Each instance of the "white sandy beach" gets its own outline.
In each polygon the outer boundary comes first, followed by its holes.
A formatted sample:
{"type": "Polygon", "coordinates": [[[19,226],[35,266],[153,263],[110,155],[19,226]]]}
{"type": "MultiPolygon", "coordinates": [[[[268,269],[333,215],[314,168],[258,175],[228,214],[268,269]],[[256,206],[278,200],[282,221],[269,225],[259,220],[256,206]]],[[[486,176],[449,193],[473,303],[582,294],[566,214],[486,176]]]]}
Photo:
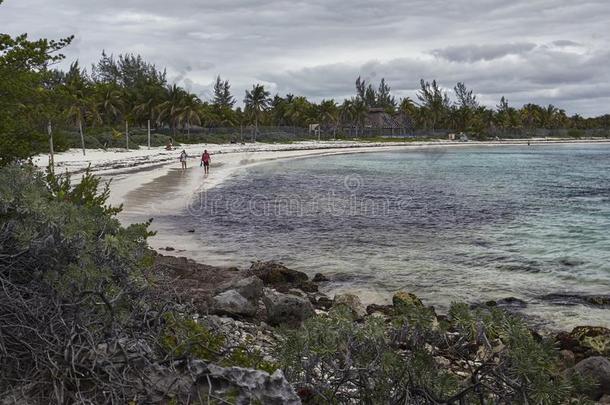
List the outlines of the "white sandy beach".
{"type": "MultiPolygon", "coordinates": [[[[74,149],[55,154],[55,166],[58,173],[78,174],[90,167],[92,172],[107,179],[112,179],[111,196],[111,203],[116,204],[129,202],[125,199],[141,188],[154,187],[154,180],[180,168],[178,157],[183,148],[189,156],[189,168],[185,175],[193,182],[188,184],[181,180],[177,188],[181,191],[180,195],[171,194],[173,200],[219,184],[237,170],[272,160],[330,154],[379,151],[400,148],[459,147],[478,145],[487,145],[491,146],[527,144],[528,140],[506,140],[504,141],[474,142],[436,141],[416,142],[377,142],[345,141],[306,141],[287,144],[197,144],[183,145],[170,152],[163,147],[143,148],[127,151],[123,149],[87,149],[84,156],[81,149],[74,149]],[[200,180],[194,173],[202,175],[201,170],[192,170],[199,167],[200,156],[206,148],[212,155],[212,170],[209,177],[200,180]]],[[[565,139],[531,139],[531,145],[557,143],[608,143],[610,140],[577,141],[565,139]]],[[[33,158],[33,163],[40,168],[47,167],[49,160],[49,155],[39,155],[33,158]]]]}

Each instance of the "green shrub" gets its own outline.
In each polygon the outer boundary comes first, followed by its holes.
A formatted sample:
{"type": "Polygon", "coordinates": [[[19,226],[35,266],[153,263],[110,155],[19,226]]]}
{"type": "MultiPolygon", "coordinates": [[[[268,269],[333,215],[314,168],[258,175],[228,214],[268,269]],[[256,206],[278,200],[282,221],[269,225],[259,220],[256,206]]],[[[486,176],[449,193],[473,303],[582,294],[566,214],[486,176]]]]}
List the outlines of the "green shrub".
{"type": "MultiPolygon", "coordinates": [[[[151,136],[151,147],[166,146],[168,141],[170,138],[169,136],[161,134],[153,133],[151,136]]],[[[137,134],[130,137],[130,143],[132,142],[143,147],[148,145],[148,134],[137,134]]],[[[173,146],[179,146],[179,143],[173,142],[173,146]]]]}
{"type": "Polygon", "coordinates": [[[248,341],[241,344],[222,360],[220,364],[227,367],[242,367],[262,370],[272,374],[278,369],[278,365],[265,359],[261,351],[253,347],[252,346],[252,342],[248,341]]]}
{"type": "Polygon", "coordinates": [[[72,186],[67,177],[46,176],[29,167],[8,166],[0,170],[0,285],[0,318],[2,322],[2,338],[0,342],[0,393],[17,385],[29,393],[31,402],[42,403],[126,403],[124,387],[135,383],[127,377],[133,364],[120,365],[105,361],[100,347],[127,341],[145,341],[158,333],[154,322],[143,321],[157,303],[149,298],[145,273],[152,262],[152,255],[147,245],[148,224],[139,224],[123,227],[115,217],[119,209],[105,205],[109,190],[105,188],[98,192],[99,180],[86,172],[78,186],[72,186]]]}
{"type": "Polygon", "coordinates": [[[454,378],[436,366],[431,355],[426,352],[423,346],[413,348],[407,352],[402,352],[394,340],[400,334],[395,330],[389,333],[383,318],[367,317],[364,323],[354,323],[347,312],[335,311],[331,316],[318,316],[307,320],[301,329],[293,330],[284,330],[276,355],[287,378],[302,390],[309,390],[317,401],[325,403],[346,403],[355,402],[372,404],[381,403],[409,403],[432,393],[439,395],[453,394],[457,386],[454,378]]]}
{"type": "Polygon", "coordinates": [[[433,311],[420,305],[403,305],[387,322],[381,318],[369,317],[362,323],[353,322],[347,313],[333,311],[327,316],[318,316],[307,320],[301,329],[282,331],[282,338],[276,349],[279,363],[289,381],[296,385],[302,396],[312,403],[409,403],[424,404],[447,403],[517,403],[555,404],[565,402],[582,383],[562,374],[557,351],[551,342],[534,336],[521,319],[496,308],[471,310],[466,304],[454,304],[450,309],[448,319],[438,324],[433,311]],[[456,374],[451,367],[437,365],[436,356],[442,356],[463,374],[456,374]]]}
{"type": "Polygon", "coordinates": [[[193,319],[173,313],[169,313],[164,317],[165,325],[161,334],[161,344],[163,348],[167,353],[169,357],[187,357],[196,358],[209,361],[216,361],[221,355],[221,351],[224,344],[224,337],[211,332],[193,319]]]}
{"type": "Polygon", "coordinates": [[[559,356],[552,340],[539,338],[532,333],[523,320],[497,308],[479,308],[471,311],[466,304],[461,303],[452,305],[449,311],[449,315],[453,328],[470,343],[478,344],[490,353],[492,349],[490,341],[498,339],[504,347],[495,356],[496,365],[493,373],[512,382],[510,387],[506,387],[501,381],[493,380],[492,383],[512,394],[517,402],[521,398],[527,398],[529,402],[540,404],[554,404],[559,403],[569,397],[573,389],[573,382],[562,373],[559,356]]]}

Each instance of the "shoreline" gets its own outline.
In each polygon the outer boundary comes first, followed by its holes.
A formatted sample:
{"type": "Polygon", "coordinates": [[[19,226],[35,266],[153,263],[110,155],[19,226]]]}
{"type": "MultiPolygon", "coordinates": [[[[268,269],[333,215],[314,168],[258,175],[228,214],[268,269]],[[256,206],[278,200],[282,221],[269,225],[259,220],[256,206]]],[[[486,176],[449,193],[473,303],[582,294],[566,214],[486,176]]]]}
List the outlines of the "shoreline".
{"type": "MultiPolygon", "coordinates": [[[[416,149],[432,147],[514,146],[525,145],[533,146],[556,145],[581,145],[610,144],[610,139],[602,139],[578,140],[562,138],[533,138],[529,139],[511,139],[495,141],[472,141],[464,142],[443,140],[433,141],[372,142],[354,141],[305,141],[288,144],[277,143],[239,144],[186,144],[168,152],[164,147],[144,148],[126,151],[122,149],[111,149],[107,150],[89,149],[84,157],[80,149],[73,149],[55,154],[55,172],[73,175],[83,174],[89,166],[92,172],[107,181],[112,179],[110,203],[116,205],[123,203],[128,193],[170,172],[172,168],[178,168],[178,156],[181,150],[185,149],[196,168],[202,150],[207,149],[212,152],[212,167],[214,176],[201,187],[192,190],[192,194],[217,186],[237,170],[274,160],[338,154],[363,153],[396,149],[416,149]],[[139,174],[142,176],[130,176],[130,174],[139,174]],[[221,175],[217,176],[219,170],[221,175]]],[[[32,160],[36,167],[43,169],[48,165],[49,155],[36,155],[32,160]]],[[[187,197],[187,193],[178,197],[187,197]]]]}
{"type": "MultiPolygon", "coordinates": [[[[177,210],[187,208],[190,201],[201,192],[217,186],[240,171],[258,165],[279,160],[287,160],[329,155],[376,152],[391,150],[414,150],[432,147],[449,147],[504,146],[527,145],[526,141],[476,142],[431,142],[390,144],[384,143],[377,143],[373,145],[366,143],[353,144],[341,142],[342,146],[326,143],[283,145],[272,145],[260,144],[258,149],[251,146],[222,145],[218,152],[212,155],[212,170],[210,176],[202,180],[202,168],[189,162],[190,167],[184,173],[180,168],[174,156],[180,150],[163,153],[171,161],[145,164],[136,164],[112,169],[92,167],[92,171],[106,179],[112,178],[110,204],[115,205],[123,203],[125,208],[118,218],[125,224],[140,222],[157,214],[166,215],[177,210]]],[[[157,236],[150,241],[150,246],[160,253],[181,256],[209,265],[220,265],[217,263],[205,261],[188,249],[197,240],[185,229],[159,228],[154,221],[151,229],[158,232],[157,236]],[[165,247],[173,247],[170,252],[165,247]],[[188,248],[179,250],[179,246],[188,248]]],[[[561,140],[535,142],[529,141],[533,145],[580,144],[608,144],[610,141],[580,142],[561,140]]],[[[345,292],[340,285],[324,291],[329,294],[345,292]]],[[[190,150],[208,148],[212,150],[213,145],[191,145],[190,150]]],[[[376,298],[370,297],[367,303],[383,304],[376,298]]],[[[502,300],[510,297],[500,295],[494,299],[502,300]]]]}

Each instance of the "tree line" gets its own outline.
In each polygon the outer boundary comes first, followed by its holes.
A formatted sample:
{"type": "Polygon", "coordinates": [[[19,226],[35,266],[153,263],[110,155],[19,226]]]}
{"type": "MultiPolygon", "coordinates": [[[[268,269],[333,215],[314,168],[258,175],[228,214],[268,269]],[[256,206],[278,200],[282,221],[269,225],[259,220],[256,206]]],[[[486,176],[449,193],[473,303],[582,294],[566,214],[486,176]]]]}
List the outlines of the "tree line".
{"type": "Polygon", "coordinates": [[[75,61],[66,72],[55,67],[64,57],[60,52],[74,39],[70,37],[56,41],[43,39],[32,41],[25,35],[15,37],[0,34],[0,160],[3,164],[15,158],[23,158],[46,149],[47,134],[54,129],[69,129],[78,132],[83,150],[87,131],[103,128],[124,140],[128,148],[130,128],[144,128],[150,126],[155,130],[165,129],[175,136],[190,132],[192,127],[249,127],[255,136],[260,125],[271,126],[306,127],[310,124],[320,124],[323,130],[336,136],[349,127],[351,135],[361,135],[368,124],[367,119],[372,109],[385,112],[384,117],[405,131],[426,131],[433,133],[439,130],[463,132],[480,136],[522,133],[542,128],[550,130],[570,129],[575,131],[610,128],[610,115],[585,119],[577,114],[568,117],[565,111],[553,105],[543,106],[530,103],[518,108],[510,105],[504,96],[493,109],[480,104],[473,90],[460,81],[450,92],[435,80],[427,81],[422,79],[415,99],[408,97],[397,99],[384,78],[376,85],[360,77],[355,80],[355,96],[341,101],[330,99],[314,102],[303,96],[271,94],[263,84],[254,84],[243,96],[243,106],[237,106],[237,96],[232,93],[230,82],[218,76],[213,88],[213,98],[204,100],[181,86],[168,81],[166,72],[138,55],[129,54],[114,56],[102,52],[101,59],[88,70],[75,61]]]}

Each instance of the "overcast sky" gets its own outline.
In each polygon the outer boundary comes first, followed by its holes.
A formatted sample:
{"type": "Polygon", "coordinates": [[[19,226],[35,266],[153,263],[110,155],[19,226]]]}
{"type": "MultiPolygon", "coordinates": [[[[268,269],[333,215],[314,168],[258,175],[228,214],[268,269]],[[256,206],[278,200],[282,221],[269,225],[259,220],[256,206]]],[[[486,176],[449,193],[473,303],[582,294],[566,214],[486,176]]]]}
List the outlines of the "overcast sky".
{"type": "Polygon", "coordinates": [[[33,37],[55,38],[75,34],[75,41],[66,52],[69,60],[79,59],[86,67],[98,59],[103,49],[108,53],[138,53],[160,67],[167,67],[169,78],[206,99],[210,98],[212,84],[217,74],[230,81],[236,97],[241,101],[245,89],[257,82],[263,83],[274,93],[292,93],[318,100],[325,98],[341,99],[353,95],[355,78],[359,75],[376,82],[384,76],[396,96],[414,96],[421,78],[437,81],[450,90],[458,80],[473,88],[483,103],[494,107],[503,94],[518,108],[525,102],[551,103],[573,113],[589,116],[610,112],[610,0],[351,0],[215,0],[6,0],[0,7],[0,31],[12,34],[27,32],[33,37]]]}

